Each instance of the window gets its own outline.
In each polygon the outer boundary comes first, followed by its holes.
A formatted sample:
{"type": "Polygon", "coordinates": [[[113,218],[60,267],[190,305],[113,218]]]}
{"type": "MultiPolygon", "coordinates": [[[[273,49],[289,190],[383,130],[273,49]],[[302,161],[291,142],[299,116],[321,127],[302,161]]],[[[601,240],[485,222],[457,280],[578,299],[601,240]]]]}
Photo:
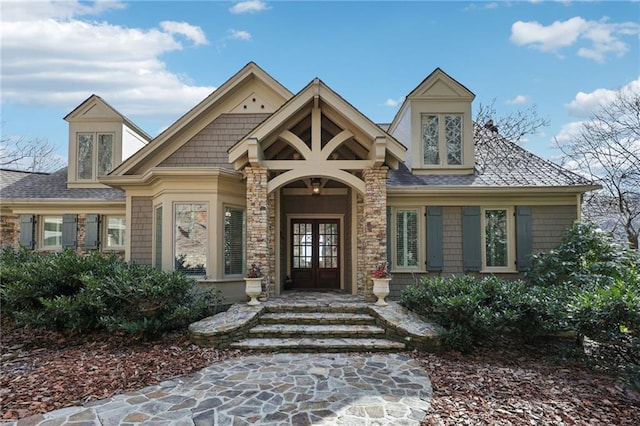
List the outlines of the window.
{"type": "Polygon", "coordinates": [[[397,209],[395,212],[395,266],[401,268],[415,268],[419,264],[418,260],[419,256],[418,249],[418,209],[397,209]]]}
{"type": "Polygon", "coordinates": [[[155,207],[155,266],[158,270],[162,270],[162,239],[163,231],[162,233],[163,213],[163,209],[162,205],[155,207]]]}
{"type": "Polygon", "coordinates": [[[463,125],[463,116],[460,114],[423,114],[421,118],[421,133],[423,152],[423,165],[444,165],[453,166],[462,165],[463,125]]]}
{"type": "Polygon", "coordinates": [[[513,222],[513,208],[484,208],[482,215],[482,228],[483,270],[496,272],[505,271],[515,271],[514,257],[515,253],[515,232],[513,222]]]}
{"type": "Polygon", "coordinates": [[[245,213],[244,209],[229,207],[225,207],[224,238],[224,271],[225,275],[239,275],[243,273],[245,264],[245,213]]]}
{"type": "Polygon", "coordinates": [[[207,205],[204,203],[175,203],[174,208],[174,248],[175,268],[188,274],[199,275],[206,275],[207,265],[207,205]]]}
{"type": "Polygon", "coordinates": [[[77,169],[77,178],[80,180],[94,180],[99,176],[107,175],[113,168],[114,162],[114,138],[113,134],[105,133],[79,133],[78,138],[77,169]]]}
{"type": "Polygon", "coordinates": [[[108,216],[105,218],[106,226],[105,225],[106,233],[106,241],[105,248],[108,249],[122,248],[125,244],[125,232],[126,228],[125,224],[125,218],[118,216],[108,216]]]}
{"type": "Polygon", "coordinates": [[[61,216],[44,216],[42,219],[42,249],[58,249],[62,248],[63,220],[61,216]]]}

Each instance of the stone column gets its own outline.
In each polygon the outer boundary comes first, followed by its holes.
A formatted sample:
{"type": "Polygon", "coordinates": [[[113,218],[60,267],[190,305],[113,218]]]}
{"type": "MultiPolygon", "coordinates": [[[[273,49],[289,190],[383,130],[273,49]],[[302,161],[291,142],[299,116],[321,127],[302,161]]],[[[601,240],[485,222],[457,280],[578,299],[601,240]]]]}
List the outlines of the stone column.
{"type": "Polygon", "coordinates": [[[246,219],[246,236],[247,270],[254,264],[260,268],[263,275],[263,289],[267,289],[267,284],[271,280],[268,237],[268,223],[269,215],[267,189],[267,169],[263,168],[247,166],[244,171],[247,179],[246,188],[246,219]]]}
{"type": "Polygon", "coordinates": [[[385,262],[387,258],[386,212],[387,198],[386,189],[387,167],[382,167],[363,170],[363,178],[365,183],[364,212],[364,263],[366,278],[364,290],[364,294],[367,300],[374,300],[372,275],[380,263],[385,262]]]}

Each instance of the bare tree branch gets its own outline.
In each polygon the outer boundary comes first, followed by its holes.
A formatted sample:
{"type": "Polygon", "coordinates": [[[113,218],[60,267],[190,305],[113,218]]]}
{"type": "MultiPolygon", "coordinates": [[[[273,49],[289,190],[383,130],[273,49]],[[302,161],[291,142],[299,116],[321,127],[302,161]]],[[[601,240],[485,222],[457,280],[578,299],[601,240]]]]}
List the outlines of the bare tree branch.
{"type": "Polygon", "coordinates": [[[55,153],[55,146],[47,140],[39,139],[26,139],[22,137],[18,138],[3,136],[0,140],[0,168],[12,168],[18,170],[37,172],[52,172],[64,166],[62,159],[55,153]]]}

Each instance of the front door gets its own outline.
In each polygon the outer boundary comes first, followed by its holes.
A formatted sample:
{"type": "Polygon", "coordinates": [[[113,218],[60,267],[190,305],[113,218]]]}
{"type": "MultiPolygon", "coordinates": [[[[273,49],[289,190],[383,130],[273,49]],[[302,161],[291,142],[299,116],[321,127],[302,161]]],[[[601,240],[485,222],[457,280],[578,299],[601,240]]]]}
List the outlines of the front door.
{"type": "Polygon", "coordinates": [[[291,257],[293,288],[299,290],[328,290],[340,288],[339,241],[339,219],[294,219],[291,223],[291,257]]]}

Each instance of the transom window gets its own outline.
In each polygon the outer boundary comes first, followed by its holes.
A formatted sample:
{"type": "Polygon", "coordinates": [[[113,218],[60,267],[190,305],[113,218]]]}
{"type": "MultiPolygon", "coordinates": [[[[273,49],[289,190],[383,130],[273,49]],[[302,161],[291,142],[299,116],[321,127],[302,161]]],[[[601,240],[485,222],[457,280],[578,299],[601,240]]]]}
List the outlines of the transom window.
{"type": "Polygon", "coordinates": [[[419,239],[418,220],[419,215],[418,209],[397,209],[395,212],[395,258],[394,266],[401,268],[413,268],[417,267],[419,263],[418,240],[419,239]]]}
{"type": "Polygon", "coordinates": [[[483,208],[482,223],[483,230],[482,234],[483,248],[483,269],[487,271],[499,272],[504,271],[511,271],[515,269],[515,261],[514,257],[515,253],[515,236],[513,214],[513,208],[483,208]]]}
{"type": "Polygon", "coordinates": [[[181,270],[187,274],[198,275],[206,275],[207,267],[207,248],[208,240],[207,236],[208,232],[207,203],[174,203],[174,247],[175,269],[181,270]]]}
{"type": "Polygon", "coordinates": [[[114,163],[114,135],[110,133],[78,133],[78,140],[77,167],[77,178],[80,180],[94,180],[99,176],[107,175],[113,169],[114,163]]]}
{"type": "Polygon", "coordinates": [[[225,207],[224,238],[224,271],[225,275],[241,275],[244,271],[246,255],[245,242],[245,209],[230,207],[225,207]]]}
{"type": "Polygon", "coordinates": [[[463,136],[463,115],[459,114],[423,114],[421,118],[421,134],[423,153],[423,165],[447,165],[451,166],[462,165],[463,160],[462,156],[463,136]]]}

